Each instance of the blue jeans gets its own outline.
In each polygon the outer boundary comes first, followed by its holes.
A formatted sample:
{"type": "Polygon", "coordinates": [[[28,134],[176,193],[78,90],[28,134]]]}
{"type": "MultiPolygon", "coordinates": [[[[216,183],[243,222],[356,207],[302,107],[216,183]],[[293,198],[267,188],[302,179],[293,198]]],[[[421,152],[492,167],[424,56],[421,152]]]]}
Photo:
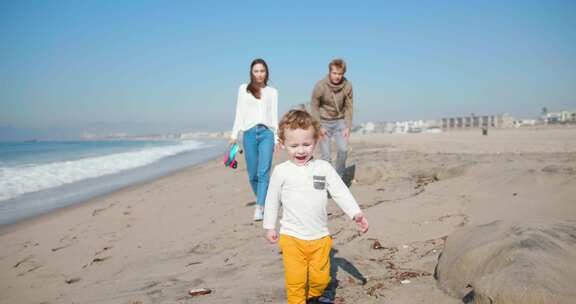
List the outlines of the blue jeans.
{"type": "Polygon", "coordinates": [[[243,132],[243,143],[244,151],[250,184],[254,193],[256,196],[256,203],[263,207],[265,202],[269,181],[273,154],[274,146],[274,136],[273,132],[263,125],[260,124],[243,132]]]}
{"type": "Polygon", "coordinates": [[[327,161],[331,163],[331,139],[334,138],[336,145],[337,150],[337,154],[335,168],[338,174],[342,177],[344,173],[345,169],[345,165],[347,157],[348,147],[347,141],[342,134],[343,130],[347,127],[344,118],[339,120],[327,121],[325,120],[321,121],[321,127],[327,130],[326,137],[322,139],[319,143],[320,150],[322,159],[327,161]]]}

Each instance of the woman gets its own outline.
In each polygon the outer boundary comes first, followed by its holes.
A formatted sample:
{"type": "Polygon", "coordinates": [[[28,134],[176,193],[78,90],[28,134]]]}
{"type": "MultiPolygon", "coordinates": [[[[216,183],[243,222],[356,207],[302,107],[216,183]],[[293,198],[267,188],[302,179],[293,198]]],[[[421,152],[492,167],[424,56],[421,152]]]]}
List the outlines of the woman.
{"type": "Polygon", "coordinates": [[[277,141],[277,128],[278,122],[277,105],[278,91],[268,85],[269,73],[267,63],[262,59],[256,59],[251,63],[250,72],[250,83],[241,85],[238,92],[236,114],[229,144],[237,144],[238,133],[243,130],[243,146],[250,183],[256,197],[256,204],[254,214],[254,221],[260,221],[263,217],[263,212],[268,186],[274,148],[277,141]]]}

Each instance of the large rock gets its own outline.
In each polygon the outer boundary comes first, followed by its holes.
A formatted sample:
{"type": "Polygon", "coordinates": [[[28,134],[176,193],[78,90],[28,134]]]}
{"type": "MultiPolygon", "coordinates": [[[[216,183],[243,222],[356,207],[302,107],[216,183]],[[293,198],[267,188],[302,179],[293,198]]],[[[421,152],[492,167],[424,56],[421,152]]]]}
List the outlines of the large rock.
{"type": "Polygon", "coordinates": [[[515,303],[530,304],[534,303],[545,304],[576,304],[576,221],[567,221],[556,223],[535,222],[525,223],[515,223],[496,221],[485,225],[463,228],[448,237],[436,269],[435,276],[440,287],[449,294],[462,299],[466,303],[486,304],[515,303]]]}

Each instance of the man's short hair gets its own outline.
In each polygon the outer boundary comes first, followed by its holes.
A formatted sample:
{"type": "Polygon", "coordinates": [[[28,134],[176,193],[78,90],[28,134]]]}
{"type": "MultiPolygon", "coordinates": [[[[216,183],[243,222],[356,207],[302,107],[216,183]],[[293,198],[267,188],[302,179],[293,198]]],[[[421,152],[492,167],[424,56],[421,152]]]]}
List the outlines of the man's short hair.
{"type": "Polygon", "coordinates": [[[335,59],[333,59],[329,64],[329,71],[331,70],[332,66],[333,66],[339,69],[343,69],[342,70],[344,74],[346,71],[346,64],[344,60],[339,58],[335,59]]]}
{"type": "Polygon", "coordinates": [[[301,129],[306,130],[312,127],[314,134],[314,139],[318,141],[320,134],[320,125],[318,121],[314,118],[307,112],[303,110],[295,109],[296,110],[291,110],[284,115],[279,124],[278,132],[278,136],[281,142],[285,142],[285,131],[288,129],[292,130],[301,129]]]}

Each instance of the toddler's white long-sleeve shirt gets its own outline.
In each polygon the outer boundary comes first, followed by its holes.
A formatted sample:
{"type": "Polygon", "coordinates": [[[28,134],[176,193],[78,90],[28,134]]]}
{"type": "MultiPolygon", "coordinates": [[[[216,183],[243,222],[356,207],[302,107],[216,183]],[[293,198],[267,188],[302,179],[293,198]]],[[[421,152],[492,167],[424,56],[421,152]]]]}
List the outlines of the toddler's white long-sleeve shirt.
{"type": "Polygon", "coordinates": [[[256,98],[246,90],[248,84],[241,84],[238,90],[236,113],[231,135],[231,139],[238,139],[238,132],[247,130],[259,124],[264,124],[274,133],[276,143],[277,141],[278,113],[278,94],[275,88],[267,86],[261,89],[261,99],[256,98]]]}
{"type": "Polygon", "coordinates": [[[333,167],[326,161],[313,159],[303,166],[298,166],[289,161],[279,164],[274,168],[269,185],[265,204],[263,225],[264,229],[275,229],[280,205],[282,205],[283,210],[280,233],[288,235],[304,240],[316,240],[330,234],[327,225],[327,191],[329,191],[332,197],[341,209],[351,218],[361,211],[356,201],[333,167]]]}

